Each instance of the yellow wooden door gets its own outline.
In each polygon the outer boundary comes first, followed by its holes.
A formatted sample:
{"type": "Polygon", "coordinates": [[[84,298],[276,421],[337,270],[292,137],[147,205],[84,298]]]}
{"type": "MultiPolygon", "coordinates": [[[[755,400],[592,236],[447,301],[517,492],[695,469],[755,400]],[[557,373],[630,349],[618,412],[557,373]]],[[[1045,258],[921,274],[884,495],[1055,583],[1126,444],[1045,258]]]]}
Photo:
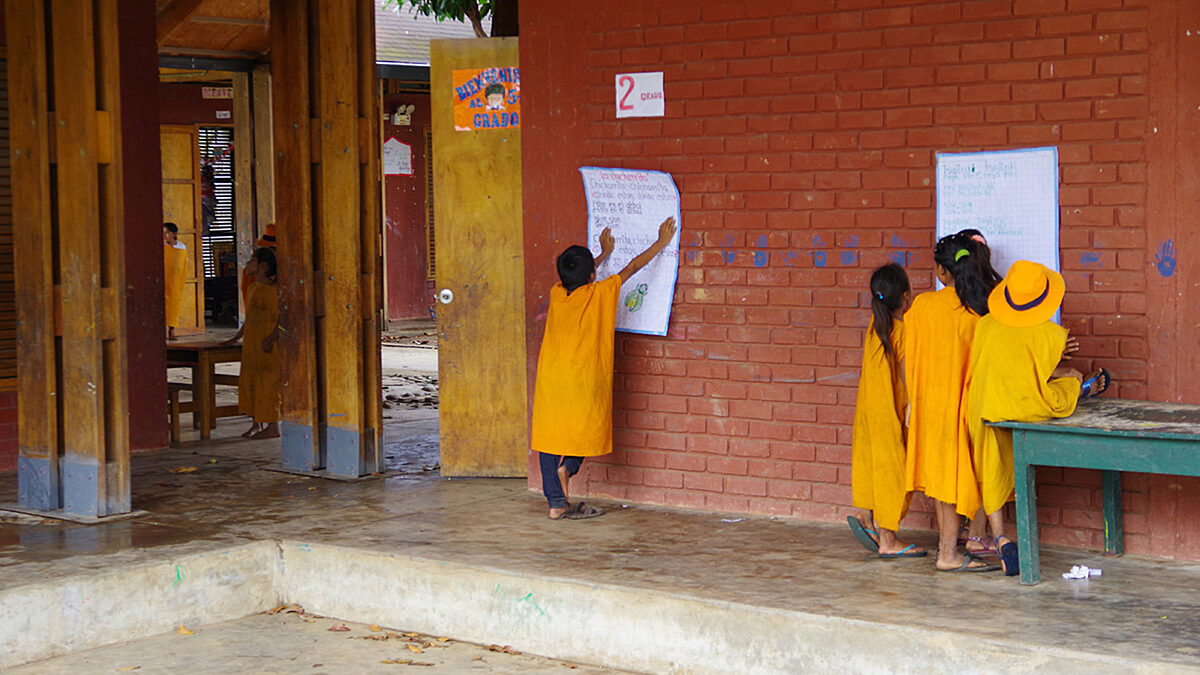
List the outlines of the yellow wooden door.
{"type": "Polygon", "coordinates": [[[175,222],[179,229],[178,238],[188,249],[187,276],[183,296],[183,325],[176,328],[176,336],[198,334],[205,332],[204,275],[202,250],[203,236],[200,214],[200,155],[197,130],[194,126],[162,125],[161,132],[163,222],[175,222]]]}
{"type": "Polygon", "coordinates": [[[455,130],[453,71],[518,66],[518,38],[431,41],[431,83],[437,288],[443,301],[438,303],[441,454],[441,473],[450,476],[526,476],[528,441],[520,136],[519,128],[493,128],[469,131],[455,130]]]}

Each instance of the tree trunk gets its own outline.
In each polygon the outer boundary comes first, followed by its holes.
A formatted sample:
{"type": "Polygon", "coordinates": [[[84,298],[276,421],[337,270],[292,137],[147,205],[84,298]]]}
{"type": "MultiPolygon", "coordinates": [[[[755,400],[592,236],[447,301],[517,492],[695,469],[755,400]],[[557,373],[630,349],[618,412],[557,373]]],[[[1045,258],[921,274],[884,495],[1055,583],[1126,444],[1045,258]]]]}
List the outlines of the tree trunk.
{"type": "Polygon", "coordinates": [[[465,3],[464,12],[471,24],[477,38],[486,38],[488,36],[482,25],[481,19],[477,2],[472,1],[465,3]]]}
{"type": "Polygon", "coordinates": [[[495,0],[492,15],[492,37],[518,36],[518,0],[495,0]]]}

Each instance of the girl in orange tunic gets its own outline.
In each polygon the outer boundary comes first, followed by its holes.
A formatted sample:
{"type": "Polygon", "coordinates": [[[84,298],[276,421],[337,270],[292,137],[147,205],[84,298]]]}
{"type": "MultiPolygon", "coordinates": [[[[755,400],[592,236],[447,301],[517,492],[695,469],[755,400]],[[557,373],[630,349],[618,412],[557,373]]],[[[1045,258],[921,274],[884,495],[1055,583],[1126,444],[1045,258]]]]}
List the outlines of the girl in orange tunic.
{"type": "Polygon", "coordinates": [[[278,322],[278,293],[276,277],[277,264],[274,248],[258,248],[246,266],[254,279],[248,290],[245,322],[229,342],[233,342],[244,335],[238,395],[239,412],[252,417],[251,427],[241,436],[254,439],[279,437],[278,422],[280,418],[280,361],[276,345],[279,333],[278,322]]]}
{"type": "Polygon", "coordinates": [[[965,232],[944,237],[935,245],[934,256],[936,277],[946,288],[918,295],[905,315],[904,351],[909,407],[906,465],[906,489],[922,491],[934,500],[939,530],[937,569],[944,571],[986,571],[996,567],[958,550],[959,515],[974,516],[979,506],[979,494],[969,448],[959,417],[970,346],[978,318],[987,312],[987,298],[996,280],[985,245],[965,232]]]}
{"type": "Polygon", "coordinates": [[[872,319],[866,332],[853,427],[852,456],[852,504],[862,510],[858,516],[848,516],[848,522],[858,541],[881,558],[924,557],[927,551],[915,545],[905,545],[896,538],[896,531],[909,506],[911,495],[905,488],[905,458],[904,423],[907,401],[903,377],[903,324],[901,318],[910,301],[910,286],[905,270],[894,262],[874,270],[870,282],[872,319]]]}
{"type": "Polygon", "coordinates": [[[596,283],[594,271],[611,253],[615,242],[607,227],[600,236],[602,254],[595,260],[587,247],[571,246],[560,255],[556,262],[560,280],[551,290],[545,331],[539,355],[534,396],[531,447],[538,452],[544,493],[549,504],[549,517],[554,520],[587,518],[602,515],[602,510],[582,503],[569,505],[568,481],[579,471],[584,457],[608,454],[612,452],[612,383],[615,321],[621,285],[663,250],[675,235],[675,218],[669,218],[660,225],[658,240],[626,265],[618,274],[596,283]]]}

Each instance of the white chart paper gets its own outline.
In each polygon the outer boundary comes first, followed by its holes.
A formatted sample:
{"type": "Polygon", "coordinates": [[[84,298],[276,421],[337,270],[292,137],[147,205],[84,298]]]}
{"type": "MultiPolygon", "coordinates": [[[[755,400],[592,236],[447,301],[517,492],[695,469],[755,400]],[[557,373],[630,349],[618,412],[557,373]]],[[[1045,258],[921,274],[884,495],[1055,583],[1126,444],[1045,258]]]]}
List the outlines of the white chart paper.
{"type": "Polygon", "coordinates": [[[992,252],[993,267],[1003,276],[1014,261],[1023,259],[1040,263],[1056,271],[1060,271],[1059,242],[1058,159],[1056,146],[1005,151],[970,153],[942,153],[937,156],[937,238],[969,228],[977,229],[983,233],[992,252]]]}
{"type": "Polygon", "coordinates": [[[660,224],[670,216],[676,219],[676,233],[671,243],[645,267],[633,276],[622,286],[616,325],[617,330],[655,335],[666,335],[677,276],[681,217],[679,192],[670,174],[665,172],[593,167],[581,167],[587,201],[588,217],[588,246],[595,254],[600,250],[599,235],[608,226],[616,242],[612,254],[596,272],[597,281],[620,272],[626,264],[656,241],[660,224]]]}
{"type": "Polygon", "coordinates": [[[384,175],[403,175],[412,176],[413,174],[411,146],[393,137],[388,139],[383,146],[384,175]]]}

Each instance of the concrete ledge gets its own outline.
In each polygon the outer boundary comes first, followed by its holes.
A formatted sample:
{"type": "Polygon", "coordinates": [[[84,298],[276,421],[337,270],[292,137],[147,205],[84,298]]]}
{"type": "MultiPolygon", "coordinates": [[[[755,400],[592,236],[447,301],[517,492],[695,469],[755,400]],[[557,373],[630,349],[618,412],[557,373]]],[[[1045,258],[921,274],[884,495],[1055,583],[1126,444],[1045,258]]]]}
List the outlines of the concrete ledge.
{"type": "Polygon", "coordinates": [[[484,644],[504,644],[539,655],[644,672],[703,673],[860,672],[1056,672],[1123,673],[1180,669],[1179,664],[1153,663],[1061,649],[1030,648],[1021,644],[984,640],[967,632],[953,633],[715,601],[683,595],[595,584],[340,547],[285,542],[281,546],[286,562],[280,589],[284,602],[299,602],[310,611],[351,621],[387,625],[484,644]]]}
{"type": "Polygon", "coordinates": [[[195,626],[238,618],[276,606],[280,556],[277,543],[263,540],[212,552],[191,554],[163,562],[117,568],[99,573],[83,573],[76,577],[14,587],[0,591],[0,669],[76,651],[173,631],[180,624],[195,626]]]}
{"type": "Polygon", "coordinates": [[[533,654],[636,671],[661,673],[910,672],[1194,672],[1198,669],[1162,661],[1131,660],[1110,655],[979,638],[966,625],[961,633],[870,621],[706,599],[683,594],[596,583],[355,548],[290,541],[262,541],[61,580],[30,584],[0,591],[0,669],[94,647],[173,631],[181,622],[191,628],[239,618],[295,601],[311,612],[349,621],[372,623],[485,644],[505,644],[533,654]]]}

